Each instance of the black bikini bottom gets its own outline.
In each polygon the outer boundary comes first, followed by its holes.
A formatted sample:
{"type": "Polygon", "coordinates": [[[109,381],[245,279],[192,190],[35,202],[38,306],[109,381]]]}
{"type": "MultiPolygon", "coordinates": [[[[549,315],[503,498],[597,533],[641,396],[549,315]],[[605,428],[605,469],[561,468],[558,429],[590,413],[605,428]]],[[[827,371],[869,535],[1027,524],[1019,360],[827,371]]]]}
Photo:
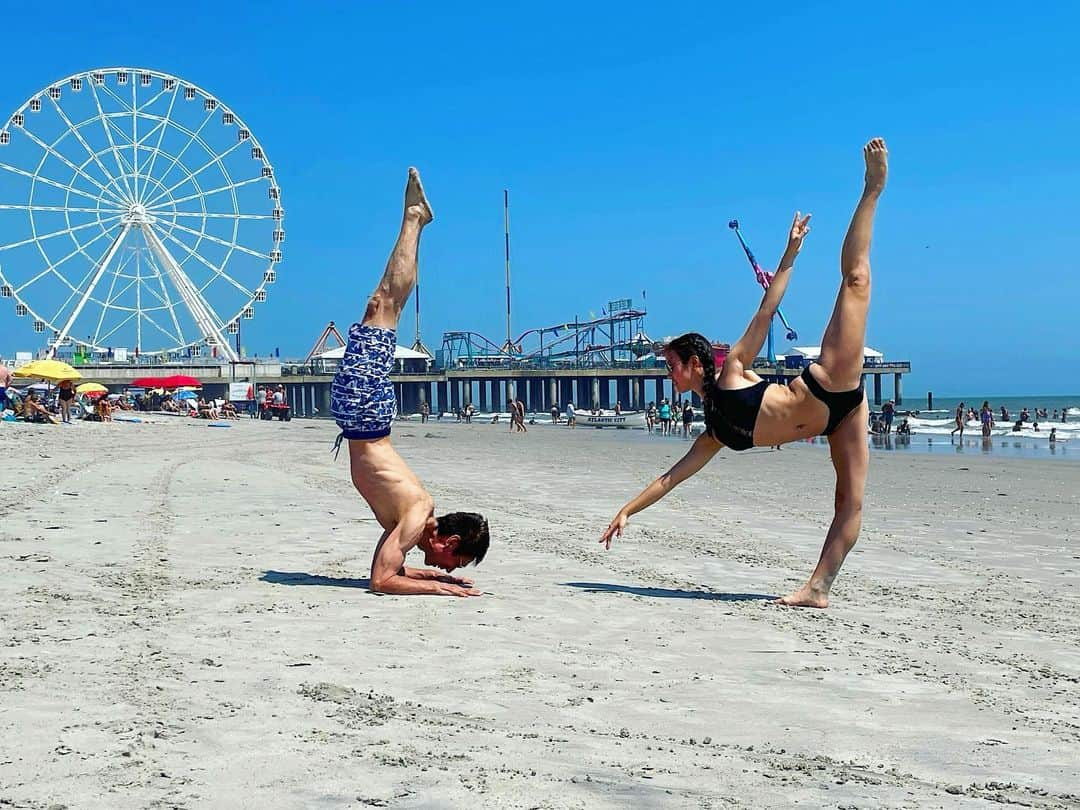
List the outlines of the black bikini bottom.
{"type": "Polygon", "coordinates": [[[833,433],[843,419],[861,404],[864,398],[864,388],[862,380],[856,389],[842,392],[832,392],[825,390],[812,374],[808,365],[801,374],[801,378],[807,386],[811,394],[825,404],[829,411],[829,417],[827,425],[821,435],[829,435],[833,433]]]}

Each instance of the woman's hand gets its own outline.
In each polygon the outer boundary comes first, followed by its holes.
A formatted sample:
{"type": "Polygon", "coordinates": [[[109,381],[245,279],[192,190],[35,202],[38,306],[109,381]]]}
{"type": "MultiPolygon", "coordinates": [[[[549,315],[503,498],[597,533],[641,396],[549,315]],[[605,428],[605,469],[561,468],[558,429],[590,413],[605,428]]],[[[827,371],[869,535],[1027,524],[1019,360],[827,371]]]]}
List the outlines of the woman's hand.
{"type": "Polygon", "coordinates": [[[604,532],[599,542],[605,545],[605,549],[610,549],[610,544],[615,537],[621,537],[622,531],[627,524],[629,516],[622,510],[620,510],[604,532]]]}
{"type": "Polygon", "coordinates": [[[801,248],[805,236],[809,233],[810,229],[808,224],[811,218],[811,213],[801,218],[801,212],[796,211],[793,220],[789,234],[789,239],[787,248],[787,252],[791,255],[797,254],[801,248]]]}

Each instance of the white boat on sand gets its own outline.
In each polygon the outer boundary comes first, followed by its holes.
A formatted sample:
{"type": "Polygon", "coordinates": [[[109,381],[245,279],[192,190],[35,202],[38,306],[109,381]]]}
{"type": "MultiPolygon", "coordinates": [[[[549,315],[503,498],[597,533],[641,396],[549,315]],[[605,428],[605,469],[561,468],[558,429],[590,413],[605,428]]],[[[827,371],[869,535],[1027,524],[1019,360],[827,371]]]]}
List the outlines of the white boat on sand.
{"type": "Polygon", "coordinates": [[[623,428],[644,428],[646,425],[645,412],[641,411],[624,412],[617,415],[612,411],[593,414],[586,411],[578,410],[575,415],[577,427],[591,427],[600,428],[604,427],[623,428]]]}

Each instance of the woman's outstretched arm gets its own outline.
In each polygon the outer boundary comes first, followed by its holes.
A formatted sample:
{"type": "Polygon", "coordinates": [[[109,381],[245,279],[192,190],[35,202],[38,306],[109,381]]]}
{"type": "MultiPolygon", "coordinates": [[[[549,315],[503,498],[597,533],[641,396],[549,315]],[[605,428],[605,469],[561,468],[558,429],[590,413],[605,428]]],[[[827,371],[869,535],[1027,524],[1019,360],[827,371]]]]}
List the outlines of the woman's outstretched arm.
{"type": "Polygon", "coordinates": [[[773,276],[758,309],[744,334],[730,351],[729,355],[740,361],[745,369],[751,365],[764,345],[772,319],[779,307],[787,288],[796,257],[801,248],[803,240],[810,229],[808,225],[811,215],[801,216],[801,212],[796,212],[790,229],[788,243],[777,270],[773,276]]]}
{"type": "Polygon", "coordinates": [[[620,536],[630,517],[655,503],[680,483],[699,471],[724,445],[705,432],[696,439],[688,452],[667,472],[654,481],[620,510],[604,532],[600,541],[608,550],[613,539],[620,536]]]}

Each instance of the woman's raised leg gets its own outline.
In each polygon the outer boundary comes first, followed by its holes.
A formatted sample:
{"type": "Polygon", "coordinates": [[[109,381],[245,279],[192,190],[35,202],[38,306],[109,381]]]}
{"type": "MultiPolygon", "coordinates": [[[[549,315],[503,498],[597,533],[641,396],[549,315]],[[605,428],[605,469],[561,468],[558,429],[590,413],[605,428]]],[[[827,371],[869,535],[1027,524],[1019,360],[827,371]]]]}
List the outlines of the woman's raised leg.
{"type": "Polygon", "coordinates": [[[870,247],[877,202],[886,184],[887,168],[887,150],[883,138],[874,138],[864,146],[864,157],[866,165],[864,190],[855,211],[842,247],[841,262],[842,281],[832,316],[822,339],[820,356],[815,375],[827,391],[848,391],[858,387],[862,374],[866,327],[871,292],[870,247]]]}

